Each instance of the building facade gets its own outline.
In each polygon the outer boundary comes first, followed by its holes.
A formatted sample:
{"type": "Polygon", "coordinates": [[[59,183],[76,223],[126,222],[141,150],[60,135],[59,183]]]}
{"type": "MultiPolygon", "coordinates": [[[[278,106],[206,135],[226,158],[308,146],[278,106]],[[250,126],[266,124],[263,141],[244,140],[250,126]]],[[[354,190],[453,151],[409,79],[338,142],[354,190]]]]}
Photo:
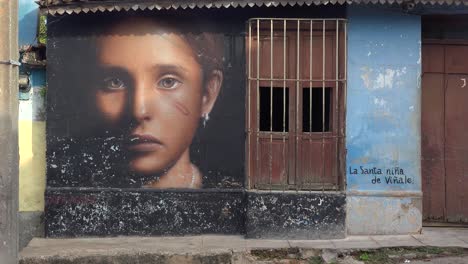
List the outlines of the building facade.
{"type": "Polygon", "coordinates": [[[468,146],[463,136],[467,108],[456,99],[467,89],[450,93],[442,80],[453,78],[453,87],[463,86],[464,63],[449,53],[456,43],[456,54],[465,54],[464,31],[450,25],[435,30],[433,22],[456,16],[456,24],[466,21],[467,8],[462,1],[441,1],[434,6],[427,1],[391,1],[375,4],[364,1],[310,1],[272,2],[254,1],[214,2],[114,1],[45,1],[40,6],[48,14],[47,65],[47,174],[45,197],[45,234],[51,237],[132,235],[244,234],[249,238],[328,239],[350,235],[419,233],[424,219],[446,222],[467,223],[468,215],[462,204],[464,200],[468,146]],[[427,95],[425,71],[437,76],[443,96],[427,95]],[[436,124],[452,136],[452,142],[441,141],[436,124]],[[428,171],[424,170],[438,164],[455,170],[428,171]],[[459,182],[447,194],[438,185],[450,186],[451,181],[459,182]],[[441,55],[451,67],[440,70],[441,55]],[[444,114],[452,123],[430,118],[444,114]],[[436,110],[434,98],[445,98],[436,110]],[[435,152],[434,146],[438,141],[446,144],[435,152]],[[453,199],[436,200],[437,195],[453,199]]]}
{"type": "Polygon", "coordinates": [[[45,43],[41,42],[39,6],[32,0],[19,0],[18,17],[20,57],[21,64],[19,71],[20,76],[18,130],[20,162],[19,167],[19,226],[20,248],[26,246],[30,239],[35,236],[43,236],[43,226],[44,198],[46,171],[46,161],[45,157],[46,147],[45,141],[46,133],[46,113],[45,98],[46,92],[45,43]]]}

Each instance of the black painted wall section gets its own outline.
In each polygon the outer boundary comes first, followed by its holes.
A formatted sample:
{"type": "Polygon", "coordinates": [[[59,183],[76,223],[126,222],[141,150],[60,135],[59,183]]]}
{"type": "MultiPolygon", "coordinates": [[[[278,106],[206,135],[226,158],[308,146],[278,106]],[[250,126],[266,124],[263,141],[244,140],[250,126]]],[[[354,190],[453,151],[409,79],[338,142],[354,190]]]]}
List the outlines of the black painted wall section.
{"type": "Polygon", "coordinates": [[[184,235],[209,234],[245,234],[249,238],[302,239],[328,239],[345,237],[345,194],[340,194],[293,192],[295,193],[246,192],[239,190],[188,191],[120,190],[71,190],[49,189],[47,193],[46,206],[46,236],[51,237],[138,235],[184,235]]]}
{"type": "Polygon", "coordinates": [[[46,194],[46,236],[53,237],[100,236],[133,235],[178,235],[212,233],[219,234],[237,234],[244,233],[244,192],[235,190],[210,192],[171,191],[167,190],[163,192],[151,190],[146,191],[110,190],[105,191],[97,190],[53,190],[49,189],[46,194]]]}
{"type": "Polygon", "coordinates": [[[286,192],[247,192],[247,198],[246,229],[246,237],[251,238],[300,239],[320,239],[345,238],[346,199],[344,194],[313,193],[299,192],[290,193],[286,192]]]}
{"type": "MultiPolygon", "coordinates": [[[[93,130],[76,121],[78,116],[85,120],[94,114],[85,104],[76,109],[69,106],[82,94],[82,89],[69,89],[70,84],[86,79],[82,69],[82,55],[76,47],[82,41],[96,37],[90,32],[96,26],[92,23],[103,18],[104,14],[93,14],[74,16],[49,17],[48,61],[47,160],[47,183],[45,213],[45,234],[49,237],[143,235],[245,234],[253,238],[290,238],[319,239],[344,237],[345,227],[345,195],[339,194],[246,192],[244,188],[245,176],[244,144],[245,140],[245,47],[246,21],[253,17],[345,17],[345,7],[319,7],[303,7],[227,9],[222,12],[202,9],[186,11],[165,11],[157,14],[191,19],[189,15],[196,17],[206,17],[218,22],[215,32],[224,34],[225,54],[224,84],[207,126],[200,126],[192,142],[191,155],[203,174],[203,190],[164,190],[137,188],[144,185],[137,181],[112,159],[119,160],[121,153],[103,143],[93,130]],[[72,57],[76,60],[66,59],[72,57]]],[[[107,142],[113,146],[118,146],[118,142],[107,142]]],[[[145,15],[156,15],[148,11],[145,15]]]]}

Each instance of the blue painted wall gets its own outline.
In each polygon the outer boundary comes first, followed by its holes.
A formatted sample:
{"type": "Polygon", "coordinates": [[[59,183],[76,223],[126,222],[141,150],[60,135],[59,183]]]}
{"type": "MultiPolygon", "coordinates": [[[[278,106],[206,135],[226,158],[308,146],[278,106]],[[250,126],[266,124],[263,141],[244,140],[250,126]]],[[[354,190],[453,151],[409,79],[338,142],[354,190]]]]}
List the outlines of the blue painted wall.
{"type": "Polygon", "coordinates": [[[45,86],[46,84],[46,73],[44,69],[32,69],[31,72],[31,83],[32,87],[39,86],[45,86]]]}
{"type": "Polygon", "coordinates": [[[421,38],[421,29],[420,16],[407,14],[397,10],[356,6],[350,6],[348,10],[348,81],[346,134],[347,146],[347,191],[421,191],[420,166],[420,84],[421,60],[420,56],[421,38]]]}
{"type": "Polygon", "coordinates": [[[35,0],[18,0],[19,6],[18,20],[19,24],[19,45],[21,46],[26,45],[37,44],[36,35],[37,34],[38,18],[39,11],[38,6],[35,2],[35,0]]]}

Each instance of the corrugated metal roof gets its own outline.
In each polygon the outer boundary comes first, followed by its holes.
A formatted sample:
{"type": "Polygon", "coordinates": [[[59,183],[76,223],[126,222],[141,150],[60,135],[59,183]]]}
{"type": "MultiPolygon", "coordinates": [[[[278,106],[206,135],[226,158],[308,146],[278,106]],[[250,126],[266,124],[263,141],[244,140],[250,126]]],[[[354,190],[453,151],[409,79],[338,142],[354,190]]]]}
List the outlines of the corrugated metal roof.
{"type": "Polygon", "coordinates": [[[42,9],[51,14],[64,14],[96,12],[130,10],[146,10],[179,9],[210,8],[227,8],[263,6],[290,6],[344,4],[402,4],[407,3],[435,5],[468,5],[468,0],[278,0],[276,1],[262,0],[168,0],[39,0],[38,2],[42,9]]]}

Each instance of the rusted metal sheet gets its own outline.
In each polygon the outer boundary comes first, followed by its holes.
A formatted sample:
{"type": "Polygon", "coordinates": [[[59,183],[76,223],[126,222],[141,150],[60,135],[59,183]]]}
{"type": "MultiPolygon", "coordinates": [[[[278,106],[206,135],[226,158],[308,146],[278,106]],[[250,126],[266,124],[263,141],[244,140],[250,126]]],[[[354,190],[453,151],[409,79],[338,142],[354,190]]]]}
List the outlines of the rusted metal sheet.
{"type": "Polygon", "coordinates": [[[277,1],[261,0],[215,0],[211,1],[189,0],[120,0],[39,0],[39,6],[50,14],[64,14],[96,12],[130,10],[147,10],[180,9],[209,8],[230,8],[262,6],[284,6],[288,5],[292,6],[315,5],[346,4],[409,4],[407,3],[434,5],[468,5],[468,1],[464,0],[281,0],[277,1]]]}

